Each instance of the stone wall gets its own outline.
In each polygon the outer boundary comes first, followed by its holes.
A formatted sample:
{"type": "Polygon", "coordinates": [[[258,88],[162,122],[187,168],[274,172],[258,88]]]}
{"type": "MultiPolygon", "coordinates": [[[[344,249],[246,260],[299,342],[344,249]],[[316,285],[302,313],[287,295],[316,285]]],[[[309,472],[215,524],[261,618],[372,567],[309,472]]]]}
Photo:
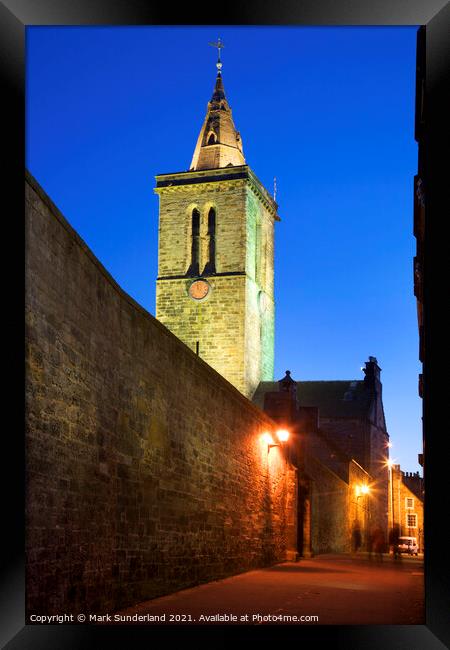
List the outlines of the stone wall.
{"type": "Polygon", "coordinates": [[[311,549],[314,554],[327,553],[350,553],[354,528],[359,526],[364,549],[369,531],[374,525],[373,512],[374,503],[377,499],[372,494],[359,496],[361,485],[372,485],[371,477],[358,463],[337,453],[336,449],[319,433],[309,432],[305,443],[304,467],[306,478],[310,481],[311,499],[311,549]]]}
{"type": "Polygon", "coordinates": [[[283,560],[291,543],[286,535],[295,530],[295,471],[282,459],[279,447],[269,450],[262,434],[271,430],[275,423],[121,290],[37,184],[29,175],[26,184],[26,331],[27,613],[45,613],[110,611],[183,588],[283,560]]]}
{"type": "Polygon", "coordinates": [[[247,396],[252,397],[261,381],[273,381],[274,365],[274,332],[275,314],[274,291],[274,218],[251,188],[247,185],[247,193],[245,210],[246,226],[246,265],[247,281],[245,325],[245,383],[248,388],[247,396]]]}
{"type": "Polygon", "coordinates": [[[244,394],[246,390],[245,377],[245,329],[246,281],[245,275],[240,276],[212,276],[207,279],[210,289],[207,299],[203,301],[193,301],[187,293],[193,278],[167,279],[159,280],[157,284],[157,318],[192,350],[196,351],[198,342],[200,357],[244,394]]]}
{"type": "Polygon", "coordinates": [[[348,418],[320,418],[320,429],[343,450],[369,473],[370,479],[371,494],[370,499],[370,528],[381,528],[384,532],[387,539],[388,532],[388,493],[389,485],[388,470],[386,462],[388,451],[387,445],[388,437],[385,430],[372,424],[371,422],[348,418]]]}
{"type": "MultiPolygon", "coordinates": [[[[370,476],[356,461],[352,460],[349,464],[349,473],[348,502],[346,510],[348,514],[348,530],[347,534],[348,544],[348,551],[352,550],[352,541],[355,528],[359,529],[361,537],[361,550],[368,550],[368,545],[369,537],[376,528],[380,527],[380,523],[375,515],[375,511],[378,500],[378,494],[377,494],[370,476]],[[361,490],[362,485],[369,485],[369,492],[365,495],[361,490]]],[[[387,540],[387,528],[382,528],[387,540]]]]}
{"type": "Polygon", "coordinates": [[[315,458],[308,457],[305,469],[311,484],[311,549],[313,554],[330,553],[340,553],[349,551],[348,516],[347,503],[349,486],[346,482],[315,458]]]}
{"type": "Polygon", "coordinates": [[[213,182],[207,182],[210,175],[205,177],[206,172],[200,172],[164,177],[165,183],[167,178],[173,179],[170,185],[158,186],[155,191],[159,194],[160,200],[159,214],[158,277],[173,277],[186,275],[191,262],[191,226],[192,210],[197,209],[200,213],[200,249],[199,270],[201,275],[208,260],[207,247],[207,218],[210,207],[216,210],[216,268],[218,273],[224,273],[240,271],[245,273],[246,259],[246,223],[245,216],[246,190],[246,181],[242,179],[228,180],[229,170],[221,170],[220,174],[216,172],[218,179],[213,182]],[[184,180],[186,176],[191,182],[177,185],[180,175],[184,180]]]}
{"type": "Polygon", "coordinates": [[[338,553],[348,551],[348,515],[347,504],[349,484],[349,459],[341,454],[319,431],[315,431],[311,428],[305,436],[304,441],[303,464],[306,478],[310,481],[311,515],[311,550],[313,554],[327,553],[331,552],[338,553]]]}
{"type": "Polygon", "coordinates": [[[368,469],[370,448],[369,435],[370,423],[359,418],[327,417],[323,417],[319,412],[320,426],[321,430],[332,439],[349,458],[353,458],[362,466],[368,469]]]}
{"type": "Polygon", "coordinates": [[[389,449],[387,445],[389,439],[386,433],[385,429],[378,427],[371,423],[369,429],[371,451],[370,455],[371,461],[370,466],[368,470],[371,476],[374,490],[376,490],[377,499],[371,498],[371,523],[372,527],[379,527],[386,532],[386,539],[388,534],[389,490],[389,472],[387,460],[389,449]]]}
{"type": "Polygon", "coordinates": [[[399,465],[394,465],[392,472],[392,479],[393,483],[392,488],[394,520],[394,523],[399,525],[400,531],[400,535],[416,537],[418,542],[420,552],[424,551],[424,512],[423,499],[419,498],[418,493],[417,486],[414,486],[414,482],[409,476],[402,472],[399,465]],[[415,521],[411,521],[410,514],[414,517],[415,521]],[[414,490],[410,488],[413,486],[417,488],[414,490]]]}

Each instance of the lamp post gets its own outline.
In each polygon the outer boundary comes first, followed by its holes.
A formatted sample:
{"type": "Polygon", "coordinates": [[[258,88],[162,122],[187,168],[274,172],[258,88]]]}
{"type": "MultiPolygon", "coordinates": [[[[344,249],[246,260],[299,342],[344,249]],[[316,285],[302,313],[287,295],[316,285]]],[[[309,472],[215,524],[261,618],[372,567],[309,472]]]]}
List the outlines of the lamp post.
{"type": "MultiPolygon", "coordinates": [[[[359,523],[359,511],[358,513],[359,505],[359,498],[369,495],[370,489],[367,484],[356,485],[356,519],[359,523]]],[[[362,508],[363,513],[362,515],[363,523],[364,539],[367,548],[367,510],[368,512],[367,506],[367,502],[365,506],[363,503],[362,508]]]]}
{"type": "Polygon", "coordinates": [[[394,462],[388,458],[387,463],[389,474],[389,484],[390,498],[391,506],[390,510],[391,518],[391,529],[395,528],[394,527],[394,497],[393,478],[393,474],[392,470],[394,462]]]}
{"type": "Polygon", "coordinates": [[[362,484],[361,491],[365,498],[363,503],[364,527],[365,535],[366,549],[368,545],[368,536],[369,532],[368,530],[369,510],[368,506],[369,486],[366,484],[362,484]]]}
{"type": "Polygon", "coordinates": [[[270,434],[266,434],[266,438],[268,443],[268,450],[273,447],[280,446],[289,439],[289,431],[288,431],[284,429],[280,429],[276,431],[276,438],[279,440],[276,443],[270,434]]]}

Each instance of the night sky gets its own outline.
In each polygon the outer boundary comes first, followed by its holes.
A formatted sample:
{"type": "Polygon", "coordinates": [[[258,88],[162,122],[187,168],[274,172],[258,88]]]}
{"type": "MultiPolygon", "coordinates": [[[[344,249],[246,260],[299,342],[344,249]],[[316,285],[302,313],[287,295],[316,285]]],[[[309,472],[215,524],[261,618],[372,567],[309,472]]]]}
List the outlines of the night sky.
{"type": "Polygon", "coordinates": [[[217,51],[207,45],[220,36],[226,46],[222,52],[224,86],[237,128],[241,133],[246,161],[271,193],[276,175],[280,222],[275,225],[275,296],[276,304],[275,379],[280,379],[288,368],[296,380],[363,379],[361,368],[369,355],[376,356],[381,367],[387,427],[393,443],[391,456],[406,471],[420,470],[416,454],[421,451],[421,401],[417,393],[419,365],[416,304],[413,292],[413,177],[417,169],[417,146],[414,140],[414,112],[416,27],[136,27],[27,27],[27,167],[122,288],[151,313],[155,313],[155,283],[157,271],[158,196],[153,193],[155,174],[187,170],[215,83],[217,51]]]}

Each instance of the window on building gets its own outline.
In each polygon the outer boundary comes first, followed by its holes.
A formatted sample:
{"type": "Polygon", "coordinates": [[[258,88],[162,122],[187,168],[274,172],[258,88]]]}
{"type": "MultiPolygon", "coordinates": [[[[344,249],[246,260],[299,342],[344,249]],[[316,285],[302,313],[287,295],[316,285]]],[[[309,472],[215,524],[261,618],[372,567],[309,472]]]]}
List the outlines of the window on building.
{"type": "Polygon", "coordinates": [[[410,509],[414,508],[414,498],[410,497],[406,497],[405,500],[405,505],[406,509],[410,509]]]}
{"type": "Polygon", "coordinates": [[[216,137],[214,133],[212,132],[211,132],[208,139],[208,145],[211,145],[216,143],[216,137]]]}
{"type": "Polygon", "coordinates": [[[417,526],[417,515],[415,514],[408,513],[406,517],[406,526],[409,528],[416,528],[417,526]]]}
{"type": "Polygon", "coordinates": [[[208,215],[208,229],[207,233],[208,237],[208,261],[205,266],[203,274],[212,274],[216,273],[216,212],[214,208],[210,208],[208,215]]]}
{"type": "Polygon", "coordinates": [[[188,270],[188,275],[199,275],[199,266],[200,226],[200,212],[194,208],[192,212],[191,223],[191,262],[190,266],[188,270]]]}

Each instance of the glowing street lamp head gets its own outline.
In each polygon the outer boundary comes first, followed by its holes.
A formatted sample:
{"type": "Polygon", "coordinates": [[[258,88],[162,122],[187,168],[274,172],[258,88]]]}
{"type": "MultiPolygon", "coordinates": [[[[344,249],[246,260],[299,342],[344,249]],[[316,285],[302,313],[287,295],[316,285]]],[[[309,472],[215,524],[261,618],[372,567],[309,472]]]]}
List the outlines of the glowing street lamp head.
{"type": "Polygon", "coordinates": [[[360,485],[356,485],[355,490],[355,492],[358,499],[361,495],[365,495],[369,493],[370,489],[368,485],[366,484],[362,484],[360,485]]]}
{"type": "Polygon", "coordinates": [[[279,441],[281,442],[285,442],[288,440],[289,436],[289,431],[283,429],[279,429],[278,431],[277,429],[276,435],[279,441]]]}
{"type": "Polygon", "coordinates": [[[264,432],[262,436],[262,440],[267,444],[269,449],[272,447],[280,446],[289,439],[289,431],[282,429],[276,431],[275,437],[277,441],[276,442],[274,438],[270,432],[264,432]]]}
{"type": "Polygon", "coordinates": [[[265,441],[263,442],[269,446],[273,446],[274,445],[274,441],[272,435],[268,432],[264,432],[262,436],[262,440],[265,441]]]}

